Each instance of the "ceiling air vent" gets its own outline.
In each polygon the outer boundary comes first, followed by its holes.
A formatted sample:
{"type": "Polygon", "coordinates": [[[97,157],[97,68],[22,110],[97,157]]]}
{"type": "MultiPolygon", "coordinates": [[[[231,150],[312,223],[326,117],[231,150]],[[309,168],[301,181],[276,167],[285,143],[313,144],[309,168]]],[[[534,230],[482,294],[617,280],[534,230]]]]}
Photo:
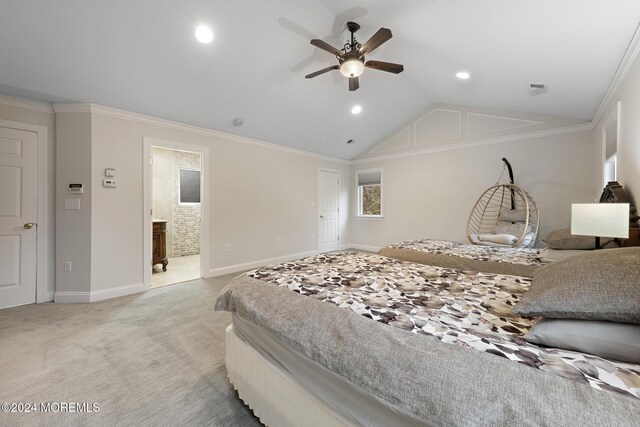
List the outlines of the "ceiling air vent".
{"type": "Polygon", "coordinates": [[[529,83],[528,88],[530,96],[535,96],[546,93],[547,92],[547,88],[546,84],[542,83],[529,83]]]}

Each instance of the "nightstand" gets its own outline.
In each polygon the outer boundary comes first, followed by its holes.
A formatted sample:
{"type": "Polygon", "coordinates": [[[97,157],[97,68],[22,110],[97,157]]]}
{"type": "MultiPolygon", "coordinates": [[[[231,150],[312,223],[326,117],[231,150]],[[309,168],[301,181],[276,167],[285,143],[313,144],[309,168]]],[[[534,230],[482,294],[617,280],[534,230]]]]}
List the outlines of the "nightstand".
{"type": "Polygon", "coordinates": [[[629,238],[627,239],[622,239],[621,246],[624,247],[631,247],[640,246],[640,228],[629,228],[629,238]]]}

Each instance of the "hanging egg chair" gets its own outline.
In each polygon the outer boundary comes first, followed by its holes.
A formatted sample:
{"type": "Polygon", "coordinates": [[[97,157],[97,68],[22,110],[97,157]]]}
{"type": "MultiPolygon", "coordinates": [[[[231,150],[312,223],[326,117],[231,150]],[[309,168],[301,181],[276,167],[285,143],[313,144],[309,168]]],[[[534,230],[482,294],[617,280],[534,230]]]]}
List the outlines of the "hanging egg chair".
{"type": "Polygon", "coordinates": [[[522,188],[514,184],[512,168],[507,159],[503,158],[505,165],[509,172],[510,184],[496,184],[485,191],[477,201],[469,216],[467,227],[467,237],[473,244],[492,246],[522,248],[533,247],[537,240],[539,225],[539,214],[537,206],[532,197],[522,188]]]}

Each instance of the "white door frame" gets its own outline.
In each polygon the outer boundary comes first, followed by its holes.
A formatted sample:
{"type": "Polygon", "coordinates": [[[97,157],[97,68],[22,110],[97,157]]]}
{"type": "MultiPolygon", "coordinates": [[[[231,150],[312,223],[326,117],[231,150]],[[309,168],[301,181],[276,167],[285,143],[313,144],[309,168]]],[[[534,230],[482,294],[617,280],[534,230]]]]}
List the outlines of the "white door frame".
{"type": "Polygon", "coordinates": [[[320,253],[320,237],[318,233],[319,229],[319,220],[320,198],[320,181],[319,177],[321,171],[327,172],[336,173],[338,178],[337,188],[338,206],[337,224],[338,230],[338,250],[342,249],[342,245],[340,237],[341,236],[340,223],[340,189],[341,175],[340,170],[323,167],[318,167],[317,180],[317,200],[316,204],[317,208],[316,221],[316,228],[317,252],[320,253]]]}
{"type": "Polygon", "coordinates": [[[48,197],[49,193],[47,185],[48,177],[48,129],[44,126],[37,125],[0,119],[0,126],[19,130],[28,131],[36,133],[37,139],[37,217],[36,240],[36,303],[53,301],[55,290],[49,290],[49,274],[51,267],[51,263],[48,252],[50,211],[49,213],[48,197]]]}
{"type": "Polygon", "coordinates": [[[145,290],[149,290],[151,286],[152,266],[152,218],[150,214],[152,207],[152,170],[150,162],[152,146],[174,150],[195,152],[201,154],[201,210],[200,233],[200,277],[207,277],[209,270],[209,253],[210,249],[209,234],[209,159],[209,148],[205,146],[194,145],[158,139],[151,137],[143,137],[143,233],[144,249],[143,260],[144,272],[143,277],[145,290]]]}

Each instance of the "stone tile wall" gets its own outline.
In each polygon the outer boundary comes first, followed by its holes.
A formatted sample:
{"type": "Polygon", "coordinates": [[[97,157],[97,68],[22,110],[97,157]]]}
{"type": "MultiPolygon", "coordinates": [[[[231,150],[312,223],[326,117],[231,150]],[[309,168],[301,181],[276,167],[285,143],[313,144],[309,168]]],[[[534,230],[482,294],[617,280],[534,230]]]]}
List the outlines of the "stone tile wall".
{"type": "Polygon", "coordinates": [[[179,195],[179,185],[180,169],[201,170],[200,159],[201,154],[174,150],[173,155],[174,198],[173,209],[173,256],[176,257],[200,254],[200,218],[201,204],[180,204],[179,195]]]}

